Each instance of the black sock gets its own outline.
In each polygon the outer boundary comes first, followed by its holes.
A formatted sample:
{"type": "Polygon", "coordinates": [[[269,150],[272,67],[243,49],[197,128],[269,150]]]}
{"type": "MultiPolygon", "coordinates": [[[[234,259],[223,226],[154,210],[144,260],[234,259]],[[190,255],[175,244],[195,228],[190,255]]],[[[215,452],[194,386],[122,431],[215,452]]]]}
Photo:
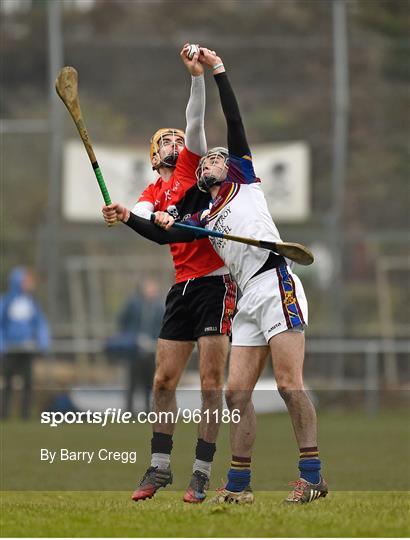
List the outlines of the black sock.
{"type": "Polygon", "coordinates": [[[199,438],[197,442],[196,449],[195,457],[199,460],[208,462],[212,462],[216,449],[216,444],[207,442],[203,439],[199,438]]]}
{"type": "Polygon", "coordinates": [[[157,432],[153,432],[153,436],[151,440],[151,453],[171,454],[172,449],[173,445],[172,435],[157,432]]]}

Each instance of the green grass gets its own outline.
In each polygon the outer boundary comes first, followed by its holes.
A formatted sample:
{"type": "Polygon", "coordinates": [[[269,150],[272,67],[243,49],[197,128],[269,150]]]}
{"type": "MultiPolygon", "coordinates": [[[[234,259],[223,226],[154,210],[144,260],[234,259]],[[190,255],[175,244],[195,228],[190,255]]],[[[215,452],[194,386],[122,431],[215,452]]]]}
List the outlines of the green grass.
{"type": "MultiPolygon", "coordinates": [[[[262,415],[258,417],[257,437],[252,462],[252,485],[256,494],[255,505],[248,507],[202,505],[198,507],[182,503],[182,492],[191,474],[197,427],[193,424],[179,424],[176,431],[172,462],[174,477],[173,492],[168,488],[159,492],[153,500],[135,503],[130,500],[130,493],[147,467],[151,429],[148,425],[117,425],[102,429],[98,426],[68,426],[54,429],[40,425],[38,421],[26,422],[11,421],[2,423],[1,500],[1,536],[143,537],[226,536],[242,537],[263,536],[317,536],[321,537],[354,536],[409,536],[410,438],[408,410],[385,411],[374,417],[365,416],[361,411],[339,412],[319,412],[320,444],[325,476],[330,488],[330,496],[305,506],[291,507],[281,504],[288,481],[296,479],[298,454],[288,414],[262,415]],[[138,452],[136,464],[106,463],[85,464],[71,463],[48,464],[39,462],[39,448],[62,448],[87,450],[104,447],[116,450],[134,449],[138,452]]],[[[212,478],[212,490],[217,487],[229,464],[229,429],[226,425],[221,428],[212,478]]]]}
{"type": "MultiPolygon", "coordinates": [[[[104,428],[93,425],[68,425],[56,428],[40,425],[38,421],[26,422],[11,421],[3,423],[1,428],[2,436],[1,491],[90,491],[125,491],[130,489],[145,471],[149,461],[149,444],[152,428],[148,425],[115,425],[104,428]],[[105,462],[80,463],[62,462],[51,464],[40,461],[40,447],[57,450],[63,447],[72,450],[97,450],[101,448],[116,450],[135,450],[137,454],[137,463],[105,462]]],[[[375,417],[367,417],[361,412],[319,413],[319,441],[325,477],[333,491],[407,491],[410,487],[410,446],[409,413],[402,411],[384,412],[375,417]]],[[[286,489],[288,482],[295,479],[298,473],[297,467],[298,453],[289,417],[286,413],[258,415],[257,434],[252,463],[253,488],[263,491],[281,491],[286,489]]],[[[172,467],[174,475],[173,489],[178,490],[184,489],[190,476],[197,433],[197,425],[180,423],[176,428],[172,458],[172,467]]],[[[230,461],[229,426],[223,424],[218,438],[211,485],[214,489],[225,475],[230,461]]]]}
{"type": "Polygon", "coordinates": [[[2,536],[77,537],[159,537],[163,536],[178,537],[250,537],[254,536],[281,537],[397,537],[409,535],[409,494],[401,492],[339,492],[305,506],[291,507],[281,504],[285,493],[271,492],[257,492],[255,503],[251,506],[215,506],[204,503],[201,507],[182,503],[182,492],[172,492],[162,491],[154,499],[137,503],[130,501],[130,492],[23,492],[2,492],[2,536]]]}

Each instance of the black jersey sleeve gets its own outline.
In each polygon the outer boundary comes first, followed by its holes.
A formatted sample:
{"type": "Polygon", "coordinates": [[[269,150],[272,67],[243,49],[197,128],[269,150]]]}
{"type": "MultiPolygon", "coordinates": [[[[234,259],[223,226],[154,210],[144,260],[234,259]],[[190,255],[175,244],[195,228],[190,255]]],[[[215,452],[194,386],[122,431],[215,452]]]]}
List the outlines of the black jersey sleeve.
{"type": "Polygon", "coordinates": [[[126,224],[127,225],[136,232],[145,238],[158,244],[163,245],[173,243],[182,243],[191,242],[196,239],[197,235],[188,231],[170,228],[169,230],[165,230],[146,219],[140,217],[130,212],[130,216],[126,224]]]}
{"type": "Polygon", "coordinates": [[[247,140],[237,101],[226,72],[225,72],[214,75],[214,77],[219,90],[220,98],[223,111],[226,119],[228,131],[228,147],[229,153],[239,157],[250,155],[250,149],[247,140]]]}

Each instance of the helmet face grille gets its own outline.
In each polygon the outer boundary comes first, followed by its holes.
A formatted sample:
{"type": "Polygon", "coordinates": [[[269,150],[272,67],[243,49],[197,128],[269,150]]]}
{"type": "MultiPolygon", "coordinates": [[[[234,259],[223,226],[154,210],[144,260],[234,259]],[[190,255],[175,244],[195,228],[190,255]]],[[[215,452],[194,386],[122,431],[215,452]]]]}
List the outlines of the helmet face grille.
{"type": "Polygon", "coordinates": [[[185,134],[183,130],[172,128],[161,128],[152,136],[150,143],[150,156],[151,160],[159,153],[161,148],[164,144],[165,139],[169,137],[173,139],[173,143],[170,147],[168,154],[161,159],[152,169],[157,170],[162,166],[169,167],[175,167],[179,153],[177,147],[178,141],[185,145],[185,134]]]}
{"type": "Polygon", "coordinates": [[[212,186],[220,184],[225,180],[228,168],[229,155],[227,149],[221,147],[217,147],[209,150],[206,155],[201,158],[196,171],[197,184],[199,189],[204,192],[208,192],[212,186]]]}

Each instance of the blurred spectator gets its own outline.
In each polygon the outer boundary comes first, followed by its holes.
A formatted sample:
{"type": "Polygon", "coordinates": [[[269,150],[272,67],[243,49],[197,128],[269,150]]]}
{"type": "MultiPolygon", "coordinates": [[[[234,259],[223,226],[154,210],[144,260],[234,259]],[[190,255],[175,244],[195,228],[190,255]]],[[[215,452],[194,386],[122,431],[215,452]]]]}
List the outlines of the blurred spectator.
{"type": "Polygon", "coordinates": [[[107,340],[107,351],[111,353],[120,354],[126,362],[128,371],[126,397],[126,409],[133,412],[133,400],[135,389],[139,384],[143,389],[146,412],[150,411],[150,401],[153,378],[155,367],[155,358],[156,342],[161,326],[164,309],[159,286],[156,280],[147,277],[142,284],[141,292],[137,291],[135,295],[126,302],[119,316],[118,322],[120,333],[107,340]]]}
{"type": "Polygon", "coordinates": [[[14,376],[22,377],[23,383],[21,409],[21,416],[26,419],[30,416],[32,387],[32,362],[35,355],[47,353],[50,345],[49,328],[46,320],[39,306],[32,295],[36,286],[35,277],[31,270],[17,266],[11,273],[9,277],[9,288],[5,294],[0,297],[0,348],[3,379],[2,418],[9,417],[14,376]]]}

